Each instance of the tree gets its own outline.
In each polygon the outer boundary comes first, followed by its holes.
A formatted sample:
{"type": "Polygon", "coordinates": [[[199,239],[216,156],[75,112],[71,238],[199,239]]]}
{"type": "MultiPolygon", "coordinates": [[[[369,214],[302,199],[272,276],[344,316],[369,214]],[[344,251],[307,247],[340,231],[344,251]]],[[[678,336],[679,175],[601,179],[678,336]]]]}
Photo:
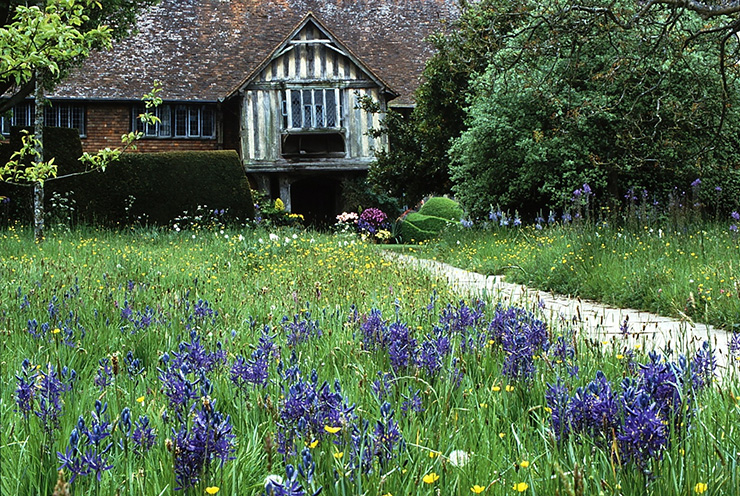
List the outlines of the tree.
{"type": "Polygon", "coordinates": [[[531,213],[546,206],[566,205],[576,187],[586,182],[601,193],[615,196],[630,183],[665,193],[667,188],[703,175],[724,164],[740,164],[740,155],[734,130],[740,122],[740,112],[728,102],[738,102],[738,69],[721,63],[726,54],[725,34],[711,22],[675,10],[674,6],[656,5],[649,10],[631,2],[614,2],[608,13],[594,8],[559,9],[559,1],[532,4],[525,27],[493,56],[486,72],[477,79],[474,99],[469,109],[468,128],[451,148],[453,188],[460,201],[474,214],[483,215],[494,202],[531,213]]]}
{"type": "Polygon", "coordinates": [[[485,71],[492,56],[520,24],[522,0],[483,0],[476,2],[462,2],[462,15],[445,30],[428,38],[436,51],[425,66],[422,83],[415,94],[416,105],[408,116],[392,110],[388,111],[381,127],[375,134],[388,134],[390,141],[390,150],[379,152],[369,171],[369,180],[383,190],[402,198],[408,204],[413,204],[429,193],[448,193],[452,185],[450,180],[448,150],[453,139],[458,137],[465,128],[465,111],[475,77],[485,71]]]}
{"type": "MultiPolygon", "coordinates": [[[[91,49],[105,48],[108,42],[122,39],[130,35],[136,24],[136,14],[142,9],[159,1],[157,0],[107,0],[103,2],[87,2],[78,0],[74,2],[51,2],[20,0],[0,0],[0,28],[13,30],[18,25],[18,6],[23,10],[34,6],[41,11],[45,4],[60,6],[65,9],[85,7],[84,17],[78,17],[79,24],[72,26],[82,33],[93,33],[98,26],[106,26],[106,36],[99,39],[87,38],[91,49]]],[[[0,71],[0,95],[7,97],[0,101],[0,114],[3,114],[32,94],[35,88],[35,80],[33,76],[18,81],[14,74],[0,71]]],[[[13,52],[8,58],[15,62],[30,62],[34,60],[42,61],[34,58],[44,51],[42,47],[33,46],[16,39],[20,44],[7,46],[13,52]]],[[[67,71],[84,60],[85,54],[80,54],[76,57],[55,58],[51,52],[46,60],[57,73],[57,80],[63,78],[67,71]]],[[[42,24],[38,28],[50,27],[42,24]]],[[[4,41],[12,41],[4,37],[4,41]]],[[[66,19],[71,22],[72,18],[66,19]]]]}
{"type": "MultiPolygon", "coordinates": [[[[0,46],[6,47],[0,53],[0,81],[18,89],[17,95],[32,81],[36,106],[34,135],[25,136],[23,147],[13,155],[11,161],[0,168],[0,180],[25,181],[33,187],[34,234],[37,241],[42,241],[44,233],[44,182],[56,178],[56,167],[52,159],[45,160],[43,152],[43,118],[44,90],[55,85],[72,65],[87,57],[93,48],[109,46],[115,32],[107,26],[92,26],[89,11],[95,11],[99,4],[91,0],[50,0],[45,7],[18,5],[15,10],[15,16],[0,31],[0,46]]],[[[86,154],[81,158],[89,171],[103,169],[120,155],[122,149],[105,149],[94,155],[86,154]]],[[[132,145],[140,136],[134,132],[123,137],[124,148],[132,145]]],[[[158,103],[158,87],[147,97],[149,105],[158,103]]],[[[132,2],[112,2],[121,5],[132,5],[132,2]]],[[[148,120],[154,118],[146,113],[141,119],[148,120]]]]}
{"type": "Polygon", "coordinates": [[[459,195],[476,195],[480,201],[473,208],[482,211],[490,203],[503,202],[534,211],[546,203],[561,203],[582,177],[600,184],[602,192],[617,195],[620,181],[630,177],[650,185],[672,174],[698,172],[682,166],[687,158],[704,173],[732,160],[732,133],[727,132],[734,117],[737,50],[737,33],[740,29],[740,1],[650,0],[545,0],[482,0],[474,2],[461,1],[461,18],[451,24],[449,31],[431,37],[437,52],[427,64],[422,84],[416,94],[416,107],[405,120],[389,111],[382,130],[390,136],[391,151],[380,154],[368,177],[384,189],[413,200],[429,192],[450,189],[459,195]],[[579,111],[579,104],[572,97],[577,98],[601,97],[602,122],[592,113],[579,113],[580,120],[552,120],[551,126],[580,123],[585,128],[542,141],[538,130],[547,119],[546,107],[555,112],[579,111]],[[684,105],[694,110],[684,115],[674,108],[675,128],[669,130],[668,108],[655,109],[668,98],[678,107],[684,105]],[[635,85],[646,85],[639,91],[617,92],[620,84],[635,85]],[[661,132],[663,151],[649,145],[661,132]],[[630,127],[617,131],[613,124],[625,118],[630,127]],[[527,132],[529,142],[535,142],[524,166],[527,132]],[[531,127],[522,135],[514,133],[515,126],[531,127]],[[475,179],[488,176],[495,189],[475,179]],[[620,136],[618,149],[605,145],[620,136]],[[608,110],[614,102],[621,103],[612,115],[608,110]],[[658,167],[665,175],[655,174],[650,165],[658,167]],[[546,160],[534,159],[537,153],[548,155],[546,160]],[[595,124],[605,125],[600,136],[595,124]],[[450,157],[450,145],[458,142],[450,157]],[[488,112],[482,109],[490,98],[488,112]],[[544,92],[529,91],[534,86],[544,92]]]}

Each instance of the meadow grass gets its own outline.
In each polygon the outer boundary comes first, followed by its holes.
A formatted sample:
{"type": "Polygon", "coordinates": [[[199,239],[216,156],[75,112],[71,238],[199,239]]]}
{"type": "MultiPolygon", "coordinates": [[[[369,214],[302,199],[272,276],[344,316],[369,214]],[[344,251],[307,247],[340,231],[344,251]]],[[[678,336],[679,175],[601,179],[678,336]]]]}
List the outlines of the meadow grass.
{"type": "MultiPolygon", "coordinates": [[[[567,435],[552,422],[558,411],[550,385],[563,384],[570,396],[591,385],[601,370],[618,397],[622,377],[639,377],[648,344],[627,336],[602,342],[582,338],[579,331],[556,322],[540,322],[541,308],[507,309],[490,302],[463,301],[429,276],[389,263],[376,248],[355,239],[294,231],[226,230],[172,231],[151,229],[116,232],[89,229],[51,235],[39,246],[28,231],[11,227],[0,234],[0,494],[66,494],[59,475],[69,482],[74,468],[79,473],[68,494],[265,494],[265,478],[284,481],[273,485],[274,494],[314,494],[321,486],[324,494],[361,495],[472,494],[740,494],[737,367],[695,389],[691,366],[675,369],[672,400],[679,413],[662,419],[669,441],[653,456],[628,456],[620,436],[629,432],[621,423],[632,414],[620,409],[609,432],[577,432],[574,420],[567,435]],[[522,332],[539,331],[545,345],[535,349],[521,342],[522,332]],[[145,415],[152,430],[141,429],[145,415]],[[142,437],[156,435],[150,447],[142,437]]],[[[677,362],[678,351],[657,364],[677,362]]],[[[585,396],[609,398],[603,391],[585,396]]]]}
{"type": "Polygon", "coordinates": [[[728,230],[726,224],[708,223],[677,231],[644,226],[629,229],[590,224],[575,226],[556,225],[539,230],[533,225],[519,228],[486,230],[453,228],[436,241],[405,251],[485,274],[505,274],[510,282],[522,283],[537,289],[597,300],[617,307],[641,309],[668,316],[687,318],[733,330],[740,326],[740,245],[736,233],[728,230]]]}

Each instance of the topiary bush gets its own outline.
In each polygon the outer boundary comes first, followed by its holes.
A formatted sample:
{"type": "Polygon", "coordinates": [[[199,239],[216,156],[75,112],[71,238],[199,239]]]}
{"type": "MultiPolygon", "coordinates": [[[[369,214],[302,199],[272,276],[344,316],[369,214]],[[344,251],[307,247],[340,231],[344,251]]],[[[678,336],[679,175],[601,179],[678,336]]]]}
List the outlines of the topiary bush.
{"type": "Polygon", "coordinates": [[[418,213],[423,215],[445,219],[450,221],[457,222],[464,216],[464,211],[457,201],[446,197],[431,197],[423,204],[418,213]]]}
{"type": "Polygon", "coordinates": [[[434,238],[448,226],[452,224],[457,224],[464,215],[463,210],[457,202],[451,199],[443,197],[433,197],[425,202],[418,212],[409,213],[402,221],[398,229],[399,235],[403,242],[422,241],[434,238]]]}

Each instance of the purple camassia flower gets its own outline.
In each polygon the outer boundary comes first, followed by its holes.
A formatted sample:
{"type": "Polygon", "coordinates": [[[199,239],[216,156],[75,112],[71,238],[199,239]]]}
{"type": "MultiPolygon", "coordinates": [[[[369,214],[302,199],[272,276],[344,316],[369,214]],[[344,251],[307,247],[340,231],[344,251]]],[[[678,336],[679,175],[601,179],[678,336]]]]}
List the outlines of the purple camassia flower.
{"type": "Polygon", "coordinates": [[[636,377],[627,377],[621,382],[622,395],[615,394],[609,382],[601,372],[586,388],[579,388],[571,398],[560,378],[555,385],[548,385],[546,396],[547,405],[551,410],[551,424],[557,439],[562,440],[573,434],[584,434],[606,445],[616,433],[620,451],[626,461],[634,463],[643,470],[648,470],[650,459],[661,459],[664,451],[669,445],[669,420],[674,423],[676,431],[686,431],[691,413],[688,407],[695,393],[706,386],[713,378],[716,364],[712,351],[707,343],[689,362],[682,354],[676,362],[666,362],[658,352],[650,352],[648,363],[640,365],[636,377]]]}
{"type": "Polygon", "coordinates": [[[650,459],[661,459],[664,451],[669,443],[669,434],[668,429],[656,405],[650,402],[649,397],[642,392],[631,405],[625,407],[625,415],[624,422],[617,435],[621,453],[627,461],[632,461],[643,470],[647,470],[650,459]]]}
{"type": "Polygon", "coordinates": [[[113,465],[108,463],[108,454],[113,445],[110,441],[104,442],[111,434],[112,427],[109,418],[106,413],[108,405],[96,400],[91,423],[87,428],[84,418],[80,416],[76,425],[71,432],[69,440],[69,446],[64,453],[57,452],[57,456],[61,464],[59,470],[66,468],[72,473],[70,483],[74,482],[77,476],[85,476],[95,472],[96,478],[99,482],[104,471],[112,469],[113,465]],[[86,441],[80,444],[82,435],[86,436],[86,441]]]}
{"type": "Polygon", "coordinates": [[[477,300],[472,307],[467,305],[462,299],[456,308],[452,304],[448,304],[440,316],[439,320],[440,324],[448,325],[451,333],[461,333],[466,330],[471,329],[476,329],[482,321],[484,316],[485,302],[477,300]]]}
{"type": "Polygon", "coordinates": [[[696,188],[700,186],[702,181],[700,180],[702,179],[698,178],[691,183],[691,187],[694,188],[696,188]]]}
{"type": "Polygon", "coordinates": [[[412,412],[420,413],[424,411],[423,403],[420,394],[420,390],[414,391],[409,385],[409,396],[403,395],[404,400],[402,404],[401,409],[404,414],[407,414],[409,410],[414,411],[412,412]]]}
{"type": "Polygon", "coordinates": [[[563,440],[568,438],[571,431],[571,427],[568,416],[568,405],[570,401],[569,393],[561,378],[559,378],[555,384],[547,384],[548,389],[545,395],[547,405],[551,412],[551,424],[554,432],[558,440],[563,440]]]}
{"type": "MultiPolygon", "coordinates": [[[[298,471],[290,463],[286,467],[286,477],[280,480],[276,477],[270,477],[266,480],[264,496],[306,496],[307,494],[303,486],[298,480],[298,471]]],[[[312,494],[316,496],[320,493],[322,488],[320,488],[312,494]]]]}
{"type": "Polygon", "coordinates": [[[383,467],[391,460],[395,457],[397,448],[403,440],[398,424],[393,417],[393,410],[388,402],[384,402],[381,407],[381,419],[377,421],[373,434],[375,455],[378,459],[383,467]]]}
{"type": "Polygon", "coordinates": [[[531,379],[535,371],[533,356],[549,349],[549,334],[546,324],[521,308],[513,307],[506,308],[499,304],[488,329],[489,340],[500,343],[506,354],[503,371],[504,375],[512,379],[531,379]]]}
{"type": "Polygon", "coordinates": [[[640,365],[639,376],[641,387],[649,396],[652,401],[656,404],[664,418],[671,418],[674,414],[679,422],[681,415],[682,393],[681,393],[684,374],[686,368],[685,357],[681,357],[678,363],[664,361],[659,353],[653,351],[648,354],[649,360],[647,364],[640,365]]]}
{"type": "Polygon", "coordinates": [[[416,354],[417,346],[417,340],[412,337],[410,329],[404,323],[398,322],[394,322],[388,327],[388,331],[384,341],[387,345],[390,362],[394,372],[398,372],[410,366],[413,362],[413,358],[416,354]]]}
{"type": "Polygon", "coordinates": [[[139,376],[144,373],[144,367],[140,359],[134,357],[133,352],[129,350],[126,355],[123,361],[129,378],[131,380],[137,381],[139,376]]]}
{"type": "Polygon", "coordinates": [[[415,360],[417,367],[426,371],[430,377],[436,377],[442,369],[442,364],[443,358],[449,354],[452,348],[450,340],[440,328],[435,327],[436,338],[428,335],[426,340],[419,346],[415,360]]]}
{"type": "Polygon", "coordinates": [[[314,369],[311,382],[299,377],[296,382],[290,385],[285,395],[285,402],[279,414],[280,418],[278,436],[278,451],[284,454],[294,453],[294,441],[296,437],[313,440],[318,439],[326,435],[325,426],[334,427],[348,425],[354,417],[354,405],[348,406],[341,392],[341,386],[337,380],[334,385],[334,392],[325,381],[318,387],[318,376],[314,369]]]}
{"type": "Polygon", "coordinates": [[[226,363],[226,353],[223,349],[220,341],[216,343],[216,351],[209,352],[203,345],[197,331],[193,330],[190,333],[190,342],[184,342],[179,344],[179,352],[172,352],[174,357],[172,366],[180,368],[185,368],[190,371],[200,371],[207,373],[226,363]]]}
{"type": "Polygon", "coordinates": [[[287,317],[284,317],[282,324],[283,329],[286,333],[288,346],[293,347],[299,344],[307,342],[311,337],[321,337],[323,333],[319,326],[318,321],[310,320],[310,314],[306,313],[306,318],[301,319],[298,315],[295,315],[293,322],[288,322],[287,317]]]}
{"type": "Polygon", "coordinates": [[[595,380],[590,383],[584,388],[578,388],[568,404],[568,414],[573,430],[595,438],[607,437],[617,426],[619,422],[619,404],[609,382],[601,371],[597,371],[595,380]]]}
{"type": "Polygon", "coordinates": [[[350,449],[348,463],[348,468],[353,471],[358,471],[362,474],[371,474],[373,471],[373,464],[375,457],[374,437],[369,431],[369,427],[370,423],[367,419],[363,419],[358,422],[350,425],[350,449]]]}
{"type": "Polygon", "coordinates": [[[252,353],[252,358],[248,360],[240,355],[236,357],[231,369],[231,381],[238,387],[244,390],[248,384],[265,387],[268,383],[268,374],[269,362],[266,356],[261,352],[256,351],[252,353]]]}
{"type": "Polygon", "coordinates": [[[536,368],[534,364],[533,357],[536,352],[528,338],[527,334],[523,333],[506,333],[503,337],[502,347],[506,355],[504,362],[502,371],[503,375],[512,380],[516,380],[520,379],[527,380],[531,379],[534,375],[536,368]]]}
{"type": "Polygon", "coordinates": [[[24,359],[22,363],[22,368],[21,375],[15,374],[18,385],[15,392],[18,409],[25,419],[28,419],[29,413],[33,411],[34,405],[34,400],[36,389],[36,381],[39,375],[35,367],[32,367],[28,359],[24,359]]]}
{"type": "Polygon", "coordinates": [[[740,357],[740,332],[734,331],[731,338],[729,342],[728,349],[730,356],[736,358],[740,357]]]}
{"type": "Polygon", "coordinates": [[[550,347],[549,351],[549,355],[554,359],[562,363],[566,363],[571,360],[575,357],[575,348],[566,340],[564,336],[558,336],[555,343],[550,347]]]}
{"type": "Polygon", "coordinates": [[[392,373],[383,373],[379,371],[378,374],[378,379],[372,382],[371,389],[373,393],[379,401],[384,401],[392,392],[392,386],[394,378],[392,373]]]}
{"type": "Polygon", "coordinates": [[[98,362],[99,367],[98,368],[98,372],[93,381],[94,384],[100,388],[100,392],[102,392],[109,386],[113,383],[113,369],[110,364],[110,360],[107,356],[106,358],[101,358],[98,362]]]}
{"type": "MultiPolygon", "coordinates": [[[[71,390],[71,382],[68,384],[63,383],[59,378],[57,373],[52,365],[48,364],[45,371],[40,369],[41,380],[38,383],[38,388],[35,394],[38,401],[38,409],[34,412],[41,421],[44,429],[49,439],[52,439],[53,431],[59,427],[59,419],[61,415],[62,408],[61,397],[62,393],[71,390]]],[[[66,366],[61,375],[62,377],[66,376],[66,366]]]]}
{"type": "Polygon", "coordinates": [[[156,434],[153,428],[149,424],[149,418],[145,415],[141,415],[135,423],[135,427],[132,434],[131,438],[135,446],[135,450],[138,454],[142,455],[150,450],[154,445],[156,441],[156,434]]]}
{"type": "Polygon", "coordinates": [[[387,321],[383,320],[381,311],[378,309],[372,309],[369,315],[363,318],[363,322],[359,325],[362,332],[362,338],[364,350],[373,351],[384,345],[384,337],[387,332],[387,321]]]}
{"type": "Polygon", "coordinates": [[[162,384],[162,392],[168,397],[170,407],[172,407],[178,415],[183,414],[190,400],[200,397],[200,393],[197,388],[199,380],[190,381],[187,377],[189,371],[186,365],[179,367],[173,363],[163,369],[159,367],[159,378],[162,384]]]}
{"type": "Polygon", "coordinates": [[[233,454],[235,449],[234,440],[236,436],[232,432],[232,426],[230,416],[225,416],[213,408],[215,402],[204,401],[198,409],[195,404],[191,410],[190,426],[183,425],[178,432],[173,431],[174,453],[174,466],[176,485],[175,490],[187,489],[198,484],[203,476],[207,474],[212,461],[219,460],[221,468],[228,460],[234,459],[233,454]]]}
{"type": "Polygon", "coordinates": [[[248,384],[254,385],[267,386],[269,374],[268,372],[270,359],[279,357],[279,351],[272,341],[273,337],[268,334],[269,327],[266,327],[260,339],[257,348],[251,353],[251,359],[245,359],[242,355],[237,356],[231,368],[231,380],[236,386],[245,391],[248,384]]]}
{"type": "Polygon", "coordinates": [[[710,347],[709,342],[704,341],[701,349],[697,351],[691,362],[691,378],[694,389],[698,390],[703,388],[710,384],[714,378],[717,365],[713,350],[710,347]]]}

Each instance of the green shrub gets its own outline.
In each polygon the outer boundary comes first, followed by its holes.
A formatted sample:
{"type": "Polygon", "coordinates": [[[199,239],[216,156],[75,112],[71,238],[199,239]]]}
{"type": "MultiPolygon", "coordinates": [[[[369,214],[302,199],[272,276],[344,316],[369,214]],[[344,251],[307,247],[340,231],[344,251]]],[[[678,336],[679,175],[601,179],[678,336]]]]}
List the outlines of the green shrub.
{"type": "Polygon", "coordinates": [[[432,197],[424,203],[419,210],[419,214],[446,219],[450,221],[457,222],[464,216],[464,212],[457,201],[444,197],[432,197]]]}
{"type": "Polygon", "coordinates": [[[404,242],[417,241],[422,241],[434,238],[450,224],[457,224],[464,215],[464,212],[457,201],[444,197],[432,197],[424,203],[418,212],[413,212],[407,215],[401,223],[398,231],[401,238],[404,242]]]}
{"type": "Polygon", "coordinates": [[[226,210],[231,218],[245,219],[254,217],[254,206],[247,178],[236,151],[231,150],[218,151],[196,151],[153,153],[135,153],[124,155],[119,162],[112,165],[104,172],[97,172],[74,178],[74,185],[70,185],[84,218],[106,223],[127,223],[135,221],[143,221],[155,224],[168,224],[186,212],[195,212],[204,207],[213,210],[226,210]]]}
{"type": "Polygon", "coordinates": [[[399,232],[400,236],[404,242],[418,241],[422,241],[434,238],[452,221],[438,217],[434,217],[414,212],[406,216],[400,225],[399,232]]]}
{"type": "MultiPolygon", "coordinates": [[[[78,160],[83,152],[78,130],[72,128],[44,127],[44,152],[46,161],[53,157],[58,169],[58,176],[79,172],[85,169],[78,160]]],[[[14,219],[28,222],[31,218],[31,188],[27,186],[18,186],[0,182],[0,196],[8,196],[11,200],[9,207],[9,216],[14,219]]],[[[0,160],[4,165],[9,161],[13,153],[21,148],[22,129],[31,132],[32,128],[12,127],[9,139],[0,144],[0,160]]],[[[55,192],[62,194],[70,189],[66,180],[48,181],[45,187],[45,207],[49,209],[49,200],[55,192]]]]}

